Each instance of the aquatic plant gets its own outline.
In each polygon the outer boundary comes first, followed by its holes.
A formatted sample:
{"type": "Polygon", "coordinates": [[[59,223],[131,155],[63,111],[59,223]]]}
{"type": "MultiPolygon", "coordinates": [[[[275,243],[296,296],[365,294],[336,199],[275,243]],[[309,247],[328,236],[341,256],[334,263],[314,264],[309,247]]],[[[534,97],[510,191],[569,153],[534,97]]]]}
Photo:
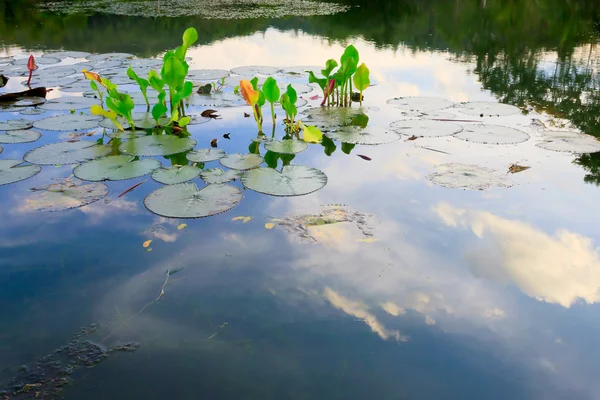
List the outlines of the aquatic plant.
{"type": "Polygon", "coordinates": [[[281,105],[286,114],[286,118],[285,121],[288,131],[293,132],[297,132],[297,126],[295,123],[295,118],[298,112],[297,111],[296,103],[297,101],[297,93],[290,83],[287,87],[286,92],[281,95],[280,102],[281,105]]]}
{"type": "Polygon", "coordinates": [[[35,70],[37,70],[38,67],[37,66],[33,55],[30,55],[30,56],[27,63],[27,67],[29,71],[29,75],[27,83],[27,86],[31,85],[30,84],[34,69],[35,70]]]}
{"type": "Polygon", "coordinates": [[[119,130],[124,130],[117,120],[117,117],[120,116],[126,119],[132,129],[135,130],[135,124],[133,120],[132,113],[135,105],[130,95],[118,92],[118,86],[106,78],[102,78],[99,74],[88,71],[84,69],[82,72],[86,79],[90,80],[90,85],[91,89],[98,93],[101,102],[100,105],[94,105],[90,108],[90,112],[94,115],[104,116],[112,121],[119,130]],[[104,100],[103,92],[98,85],[98,83],[107,91],[108,97],[104,100]],[[104,109],[104,102],[108,110],[104,109]]]}
{"type": "MultiPolygon", "coordinates": [[[[246,103],[252,107],[253,112],[255,120],[256,121],[259,133],[262,133],[262,123],[263,121],[261,107],[259,103],[261,94],[260,91],[255,88],[251,81],[245,80],[240,80],[240,91],[246,103]]],[[[263,105],[264,103],[264,94],[263,96],[263,105]]]]}

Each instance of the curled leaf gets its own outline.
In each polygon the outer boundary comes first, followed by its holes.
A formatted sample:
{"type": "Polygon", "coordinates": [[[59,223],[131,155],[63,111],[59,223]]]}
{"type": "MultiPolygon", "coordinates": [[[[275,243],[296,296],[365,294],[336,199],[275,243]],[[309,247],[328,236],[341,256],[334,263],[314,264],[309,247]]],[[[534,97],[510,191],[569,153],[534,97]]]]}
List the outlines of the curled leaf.
{"type": "Polygon", "coordinates": [[[240,90],[244,99],[248,105],[253,106],[258,102],[259,98],[259,92],[255,90],[251,82],[247,80],[240,80],[240,90]]]}

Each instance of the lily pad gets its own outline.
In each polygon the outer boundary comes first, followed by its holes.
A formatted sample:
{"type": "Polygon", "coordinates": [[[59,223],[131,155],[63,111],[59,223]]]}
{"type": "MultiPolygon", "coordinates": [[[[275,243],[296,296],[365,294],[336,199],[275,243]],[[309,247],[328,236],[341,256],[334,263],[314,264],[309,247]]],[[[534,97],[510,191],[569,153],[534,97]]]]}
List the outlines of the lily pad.
{"type": "Polygon", "coordinates": [[[522,131],[512,128],[503,126],[482,124],[477,124],[473,125],[463,125],[463,130],[454,136],[463,140],[479,143],[490,144],[514,144],[523,142],[529,140],[529,135],[522,131]]]}
{"type": "Polygon", "coordinates": [[[60,211],[82,207],[95,202],[105,197],[108,193],[108,187],[102,183],[86,183],[67,178],[62,182],[51,184],[42,188],[36,188],[34,194],[25,198],[23,208],[28,211],[47,211],[51,212],[60,211]]]}
{"type": "Polygon", "coordinates": [[[21,115],[39,115],[45,113],[46,111],[42,109],[35,107],[31,107],[33,108],[27,108],[23,109],[20,112],[21,115]]]}
{"type": "Polygon", "coordinates": [[[476,101],[472,102],[467,102],[457,105],[457,109],[461,112],[465,114],[477,116],[504,116],[516,114],[521,112],[520,108],[510,105],[501,103],[491,102],[476,101]]]}
{"type": "Polygon", "coordinates": [[[98,100],[91,98],[82,97],[78,96],[69,96],[67,97],[62,97],[48,100],[39,107],[43,109],[57,111],[64,111],[84,109],[90,108],[93,104],[100,104],[98,100]]]}
{"type": "Polygon", "coordinates": [[[23,119],[13,119],[15,120],[1,121],[0,122],[0,131],[4,131],[23,130],[29,129],[34,125],[31,121],[23,119]]]}
{"type": "Polygon", "coordinates": [[[232,186],[221,184],[208,185],[201,190],[193,183],[188,182],[163,187],[154,191],[147,196],[144,201],[145,206],[152,212],[163,217],[178,218],[199,218],[211,216],[225,212],[237,206],[243,200],[243,195],[241,190],[232,186]]]}
{"type": "Polygon", "coordinates": [[[104,181],[108,180],[112,181],[132,179],[148,174],[161,167],[161,162],[151,158],[136,160],[129,156],[116,155],[106,157],[80,164],[74,168],[73,173],[77,178],[88,181],[104,181]]]}
{"type": "MultiPolygon", "coordinates": [[[[44,78],[45,79],[51,78],[55,79],[62,78],[77,74],[80,70],[78,72],[77,67],[71,65],[59,65],[61,66],[48,67],[42,70],[35,71],[33,75],[34,79],[44,78]]],[[[79,77],[75,78],[79,80],[79,77]]]]}
{"type": "Polygon", "coordinates": [[[296,154],[301,152],[307,149],[308,145],[304,141],[294,140],[289,139],[281,141],[274,140],[269,142],[265,144],[265,149],[276,153],[285,154],[296,154]]]}
{"type": "Polygon", "coordinates": [[[246,104],[245,100],[240,96],[233,93],[221,92],[212,92],[209,94],[193,94],[189,99],[190,104],[196,106],[219,107],[234,107],[245,106],[246,104]]]}
{"type": "Polygon", "coordinates": [[[420,117],[426,119],[455,119],[456,115],[452,113],[448,112],[440,111],[430,111],[432,112],[427,112],[422,114],[420,117]]]}
{"type": "Polygon", "coordinates": [[[321,171],[317,169],[304,166],[294,165],[290,166],[284,166],[281,172],[271,168],[263,168],[253,169],[245,172],[241,179],[243,186],[260,193],[276,196],[299,196],[308,194],[319,190],[325,186],[327,182],[327,176],[321,171]]]}
{"type": "MultiPolygon", "coordinates": [[[[315,87],[308,84],[291,84],[298,95],[310,93],[315,90],[315,87]]],[[[287,88],[287,84],[279,83],[279,87],[281,92],[284,93],[287,88]]],[[[296,104],[298,108],[299,107],[304,106],[305,104],[300,105],[296,104]]],[[[302,99],[297,99],[300,100],[302,99]]]]}
{"type": "Polygon", "coordinates": [[[600,141],[593,136],[575,132],[567,131],[543,131],[543,141],[535,146],[548,150],[563,152],[578,153],[582,154],[600,152],[600,141]]]}
{"type": "Polygon", "coordinates": [[[242,171],[234,170],[225,170],[225,171],[220,168],[212,168],[204,170],[200,173],[200,177],[207,183],[212,184],[221,184],[240,179],[243,173],[242,171]]]}
{"type": "MultiPolygon", "coordinates": [[[[146,105],[146,103],[144,98],[141,92],[136,92],[134,93],[129,93],[129,94],[133,101],[136,105],[146,105]]],[[[158,103],[158,93],[154,91],[148,90],[147,94],[149,102],[150,102],[151,106],[157,103],[158,103]]],[[[121,93],[123,92],[122,90],[121,93]]]]}
{"type": "Polygon", "coordinates": [[[106,156],[111,152],[111,147],[97,144],[96,142],[86,141],[79,141],[75,142],[63,142],[47,144],[32,150],[25,154],[24,160],[33,164],[44,165],[56,165],[60,164],[65,165],[79,163],[106,156]]]}
{"type": "Polygon", "coordinates": [[[342,126],[350,125],[353,119],[364,112],[360,108],[340,107],[312,107],[301,112],[305,117],[304,122],[308,125],[314,125],[325,130],[337,129],[342,126]]]}
{"type": "MultiPolygon", "coordinates": [[[[69,76],[65,77],[43,76],[35,76],[35,74],[30,83],[30,87],[39,87],[56,88],[60,88],[64,86],[69,86],[74,84],[80,80],[78,77],[69,76]]],[[[24,86],[26,86],[27,80],[20,83],[24,86]]]]}
{"type": "Polygon", "coordinates": [[[263,163],[263,159],[260,155],[249,153],[251,154],[230,154],[224,157],[219,160],[222,165],[229,168],[237,170],[248,170],[256,167],[263,163]]]}
{"type": "MultiPolygon", "coordinates": [[[[36,64],[43,65],[48,65],[60,63],[61,60],[59,58],[55,58],[50,56],[43,56],[41,57],[36,57],[35,60],[36,64]]],[[[28,63],[29,57],[24,57],[26,58],[21,58],[16,60],[12,62],[12,65],[20,65],[18,66],[25,65],[25,67],[28,63]]]]}
{"type": "Polygon", "coordinates": [[[151,135],[126,141],[119,146],[119,151],[127,155],[142,156],[163,156],[186,152],[191,149],[197,144],[196,140],[189,138],[181,138],[171,135],[151,135]]]}
{"type": "Polygon", "coordinates": [[[1,102],[0,109],[7,107],[14,108],[34,106],[40,105],[45,103],[46,99],[42,97],[30,96],[23,96],[13,101],[1,102]]]}
{"type": "Polygon", "coordinates": [[[204,163],[217,160],[221,158],[225,157],[226,153],[224,150],[217,148],[204,148],[195,150],[189,152],[186,156],[188,160],[193,162],[204,163]]]}
{"type": "Polygon", "coordinates": [[[114,130],[112,131],[107,133],[106,135],[112,138],[117,139],[127,140],[142,137],[148,136],[149,134],[144,130],[128,130],[122,131],[114,130]]]}
{"type": "Polygon", "coordinates": [[[21,160],[12,160],[0,160],[0,186],[17,182],[30,178],[36,175],[41,171],[41,167],[37,165],[32,165],[18,166],[24,162],[21,160]]]}
{"type": "MultiPolygon", "coordinates": [[[[156,122],[152,116],[152,114],[147,112],[134,112],[132,115],[133,119],[136,129],[151,129],[156,127],[156,122]]],[[[102,127],[109,129],[118,129],[112,120],[108,119],[104,119],[98,124],[102,127]]],[[[125,129],[129,128],[129,124],[123,117],[118,117],[117,119],[120,124],[125,129]]],[[[169,123],[170,119],[166,116],[159,119],[159,125],[163,126],[169,123]]]]}
{"type": "Polygon", "coordinates": [[[119,60],[123,61],[127,59],[133,59],[134,55],[127,53],[105,53],[103,54],[95,54],[85,57],[88,59],[86,60],[95,61],[115,60],[119,60]]]}
{"type": "Polygon", "coordinates": [[[281,70],[275,67],[265,66],[260,66],[254,65],[252,66],[244,66],[238,67],[231,69],[231,72],[238,75],[244,75],[253,76],[258,74],[265,75],[271,75],[275,74],[281,70]]]}
{"type": "Polygon", "coordinates": [[[394,106],[396,108],[403,110],[418,111],[422,112],[445,109],[451,107],[455,104],[448,100],[442,98],[428,97],[399,97],[388,100],[387,104],[394,106]]]}
{"type": "Polygon", "coordinates": [[[400,120],[402,121],[397,121],[390,124],[391,129],[397,133],[409,136],[424,137],[440,137],[453,135],[463,130],[463,127],[457,124],[449,122],[429,120],[400,120]]]}
{"type": "Polygon", "coordinates": [[[333,140],[345,143],[368,145],[377,145],[391,143],[400,140],[400,135],[394,132],[388,131],[378,127],[372,127],[362,128],[355,126],[346,126],[337,131],[327,132],[326,136],[333,140]]]}
{"type": "Polygon", "coordinates": [[[280,73],[283,74],[295,76],[306,76],[308,75],[306,71],[312,71],[316,76],[321,76],[321,70],[324,68],[321,66],[293,66],[289,67],[281,68],[280,73]]]}
{"type": "Polygon", "coordinates": [[[218,69],[201,69],[199,70],[194,70],[188,71],[187,79],[191,81],[200,81],[213,80],[218,81],[230,75],[230,71],[218,69]]]}
{"type": "Polygon", "coordinates": [[[98,116],[83,114],[85,115],[77,114],[71,115],[62,115],[54,116],[39,120],[33,121],[33,126],[38,129],[56,131],[72,131],[93,129],[93,128],[97,127],[102,118],[98,116]]]}
{"type": "Polygon", "coordinates": [[[233,76],[228,76],[224,81],[224,85],[230,87],[234,87],[240,85],[240,81],[242,80],[246,80],[250,81],[257,77],[258,81],[258,85],[261,86],[265,81],[267,77],[265,76],[257,75],[259,76],[251,75],[231,75],[233,76]]]}
{"type": "Polygon", "coordinates": [[[484,190],[493,187],[509,187],[513,185],[507,181],[506,174],[501,174],[494,170],[474,165],[456,163],[442,164],[436,168],[437,172],[430,174],[427,178],[434,183],[445,187],[452,188],[478,190],[484,190]]]}
{"type": "Polygon", "coordinates": [[[4,134],[0,134],[0,143],[5,144],[9,144],[26,143],[33,142],[37,140],[41,137],[41,133],[33,130],[15,130],[13,131],[9,131],[4,134]]]}
{"type": "Polygon", "coordinates": [[[199,168],[191,166],[183,166],[176,165],[166,168],[160,168],[155,170],[152,174],[152,178],[156,181],[163,184],[169,185],[181,183],[189,181],[194,179],[199,176],[201,170],[199,168]]]}
{"type": "Polygon", "coordinates": [[[81,51],[56,51],[58,52],[54,52],[46,54],[42,57],[52,57],[60,59],[69,58],[85,58],[91,55],[90,53],[81,51]]]}

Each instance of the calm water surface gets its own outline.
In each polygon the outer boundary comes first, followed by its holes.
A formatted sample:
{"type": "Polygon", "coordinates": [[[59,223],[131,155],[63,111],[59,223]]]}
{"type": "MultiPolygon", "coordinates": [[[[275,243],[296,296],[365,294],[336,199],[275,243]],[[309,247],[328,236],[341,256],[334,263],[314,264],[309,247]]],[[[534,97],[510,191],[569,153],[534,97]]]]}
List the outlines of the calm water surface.
{"type": "MultiPolygon", "coordinates": [[[[319,145],[297,155],[292,163],[320,168],[329,178],[325,188],[308,196],[276,198],[245,190],[243,203],[227,213],[198,220],[165,219],[148,212],[142,199],[161,185],[151,180],[120,199],[117,195],[141,179],[110,183],[109,201],[58,213],[31,212],[25,199],[33,188],[71,174],[72,166],[49,166],[32,179],[0,187],[0,377],[8,382],[20,369],[69,342],[81,328],[98,322],[101,328],[88,339],[106,346],[134,341],[141,345],[135,352],[114,355],[92,368],[77,371],[61,396],[72,399],[600,399],[597,371],[600,367],[600,262],[599,245],[600,156],[551,152],[536,146],[542,136],[531,120],[538,119],[550,126],[565,124],[591,134],[600,134],[597,68],[600,9],[591,2],[551,1],[400,1],[349,3],[350,10],[330,15],[284,15],[224,20],[222,15],[140,17],[85,10],[70,15],[37,10],[36,1],[0,0],[0,56],[24,56],[62,49],[95,52],[129,52],[141,57],[154,57],[179,44],[182,30],[193,25],[200,33],[199,44],[188,52],[194,68],[231,68],[243,65],[322,65],[327,58],[338,58],[347,43],[354,43],[378,84],[364,92],[371,124],[384,127],[403,116],[385,101],[396,96],[434,96],[457,102],[478,100],[506,102],[521,107],[527,113],[502,119],[486,117],[482,121],[516,127],[530,134],[531,140],[515,145],[484,145],[446,137],[356,147],[347,155],[341,145],[328,157],[319,145]],[[532,168],[507,177],[513,186],[479,191],[444,188],[425,179],[437,165],[454,162],[479,165],[505,172],[513,162],[532,168]],[[310,240],[302,239],[301,230],[265,229],[270,219],[318,214],[334,203],[365,217],[366,224],[350,222],[309,227],[310,240]],[[165,280],[165,270],[177,268],[159,302],[154,302],[165,280]],[[377,241],[365,240],[364,229],[370,230],[377,241]],[[251,215],[248,223],[232,218],[251,215]],[[151,253],[141,245],[150,238],[151,253]]],[[[215,138],[227,153],[246,152],[256,129],[251,118],[243,118],[244,108],[220,109],[223,118],[190,129],[201,148],[215,138]]],[[[20,159],[29,149],[61,140],[50,130],[37,143],[5,145],[0,158],[20,159]]]]}

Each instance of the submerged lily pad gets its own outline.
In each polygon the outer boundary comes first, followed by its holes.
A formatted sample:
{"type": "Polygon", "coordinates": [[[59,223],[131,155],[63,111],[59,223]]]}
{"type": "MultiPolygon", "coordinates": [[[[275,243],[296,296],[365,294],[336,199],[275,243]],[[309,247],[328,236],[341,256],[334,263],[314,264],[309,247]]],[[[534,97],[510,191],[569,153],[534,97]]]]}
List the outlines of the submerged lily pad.
{"type": "Polygon", "coordinates": [[[218,69],[202,69],[200,70],[193,70],[189,71],[187,75],[187,79],[193,81],[200,81],[213,80],[217,81],[230,75],[230,71],[218,69]]]}
{"type": "Polygon", "coordinates": [[[199,168],[191,166],[185,166],[176,165],[166,168],[160,168],[155,170],[152,174],[152,178],[156,181],[163,184],[169,185],[181,183],[189,181],[194,179],[199,176],[201,170],[199,168]]]}
{"type": "Polygon", "coordinates": [[[512,128],[503,126],[482,124],[477,124],[473,125],[463,125],[463,130],[454,136],[463,140],[479,143],[490,144],[514,144],[523,142],[529,140],[529,135],[522,131],[512,128]]]}
{"type": "Polygon", "coordinates": [[[440,137],[453,135],[463,130],[463,127],[457,124],[449,122],[429,120],[400,120],[402,121],[397,121],[390,124],[391,129],[397,133],[409,136],[424,137],[440,137]]]}
{"type": "Polygon", "coordinates": [[[41,137],[41,133],[33,130],[15,130],[13,131],[9,131],[4,134],[0,134],[0,143],[7,144],[27,143],[36,141],[41,137]]]}
{"type": "Polygon", "coordinates": [[[252,66],[244,66],[238,67],[231,69],[231,72],[238,75],[244,75],[253,76],[258,74],[265,75],[270,75],[275,74],[281,70],[275,67],[265,66],[260,66],[254,65],[252,66]]]}
{"type": "Polygon", "coordinates": [[[197,144],[196,140],[189,138],[181,138],[171,135],[151,135],[126,141],[119,146],[119,151],[128,155],[141,156],[163,156],[186,152],[191,149],[197,144]]]}
{"type": "Polygon", "coordinates": [[[225,170],[225,171],[220,168],[212,168],[204,170],[200,173],[200,177],[207,183],[212,184],[221,184],[240,179],[243,173],[242,171],[234,170],[225,170]]]}
{"type": "Polygon", "coordinates": [[[42,97],[30,96],[23,96],[13,101],[1,102],[0,109],[10,107],[11,109],[14,108],[27,107],[40,105],[45,103],[46,99],[42,97]]]}
{"type": "Polygon", "coordinates": [[[307,149],[308,145],[304,141],[294,140],[289,139],[281,141],[274,140],[269,142],[265,144],[265,149],[274,152],[282,154],[296,154],[301,152],[307,149]]]}
{"type": "Polygon", "coordinates": [[[138,160],[134,160],[131,156],[114,155],[83,163],[74,168],[73,173],[77,178],[88,181],[103,181],[108,180],[112,181],[121,180],[125,180],[139,177],[148,174],[162,166],[159,161],[150,158],[138,160]]]}
{"type": "Polygon", "coordinates": [[[444,109],[452,107],[454,103],[448,100],[442,98],[426,97],[398,97],[387,101],[387,104],[391,105],[398,109],[423,112],[444,109]]]}
{"type": "Polygon", "coordinates": [[[217,148],[203,148],[195,150],[189,152],[186,156],[188,160],[193,162],[204,163],[217,160],[225,156],[227,154],[224,150],[217,148]]]}
{"type": "Polygon", "coordinates": [[[260,155],[249,153],[251,154],[230,154],[220,159],[220,163],[224,166],[232,169],[239,170],[247,170],[255,168],[261,164],[264,160],[260,155]]]}
{"type": "Polygon", "coordinates": [[[346,126],[337,131],[327,132],[326,136],[333,140],[345,143],[368,145],[377,145],[391,143],[400,140],[400,135],[394,132],[388,131],[378,127],[372,127],[362,128],[355,126],[346,126]]]}
{"type": "Polygon", "coordinates": [[[108,187],[102,183],[88,183],[80,182],[67,178],[63,182],[51,184],[42,188],[35,188],[35,193],[25,199],[22,209],[29,211],[47,211],[51,212],[60,211],[82,207],[95,202],[105,197],[108,193],[108,187]]]}
{"type": "Polygon", "coordinates": [[[144,203],[151,212],[164,217],[179,218],[200,218],[214,215],[228,211],[238,205],[243,200],[243,195],[240,189],[228,185],[220,184],[216,184],[208,185],[201,190],[193,183],[181,183],[163,187],[156,190],[151,193],[145,198],[144,203]]]}
{"type": "Polygon", "coordinates": [[[317,169],[304,166],[294,165],[290,166],[284,166],[281,172],[271,168],[263,168],[253,169],[245,172],[241,179],[243,186],[260,193],[276,196],[299,196],[308,194],[319,190],[325,186],[327,182],[327,176],[321,171],[317,169]]]}
{"type": "Polygon", "coordinates": [[[578,153],[591,153],[600,152],[600,141],[593,136],[575,132],[567,131],[543,131],[543,141],[537,144],[538,147],[548,150],[563,152],[578,153]]]}
{"type": "Polygon", "coordinates": [[[15,120],[1,121],[0,122],[0,131],[26,130],[32,128],[33,124],[31,121],[23,119],[13,119],[15,120]]]}
{"type": "Polygon", "coordinates": [[[445,187],[452,188],[482,190],[492,187],[509,187],[513,185],[508,182],[505,174],[501,174],[494,170],[474,165],[456,163],[442,164],[436,168],[437,172],[430,174],[427,178],[434,183],[445,187]]]}
{"type": "Polygon", "coordinates": [[[96,142],[86,141],[79,141],[75,142],[64,142],[47,144],[29,151],[24,157],[25,161],[35,164],[42,165],[74,164],[87,161],[106,156],[111,152],[111,147],[97,144],[96,142]]]}
{"type": "Polygon", "coordinates": [[[56,131],[72,131],[92,129],[97,127],[102,118],[98,116],[83,114],[85,115],[77,114],[71,115],[62,115],[54,116],[39,120],[33,121],[33,126],[38,129],[56,131]]]}
{"type": "Polygon", "coordinates": [[[90,108],[93,104],[100,104],[98,100],[91,98],[72,96],[62,97],[49,100],[39,106],[39,108],[56,111],[64,111],[84,109],[90,108]]]}
{"type": "Polygon", "coordinates": [[[32,165],[18,166],[24,162],[21,160],[12,160],[0,160],[0,186],[17,182],[30,178],[36,175],[41,171],[41,167],[37,165],[32,165]]]}
{"type": "Polygon", "coordinates": [[[474,101],[472,102],[468,102],[457,105],[457,109],[461,112],[465,114],[477,116],[505,116],[520,113],[520,109],[514,106],[506,104],[493,102],[474,101]]]}

